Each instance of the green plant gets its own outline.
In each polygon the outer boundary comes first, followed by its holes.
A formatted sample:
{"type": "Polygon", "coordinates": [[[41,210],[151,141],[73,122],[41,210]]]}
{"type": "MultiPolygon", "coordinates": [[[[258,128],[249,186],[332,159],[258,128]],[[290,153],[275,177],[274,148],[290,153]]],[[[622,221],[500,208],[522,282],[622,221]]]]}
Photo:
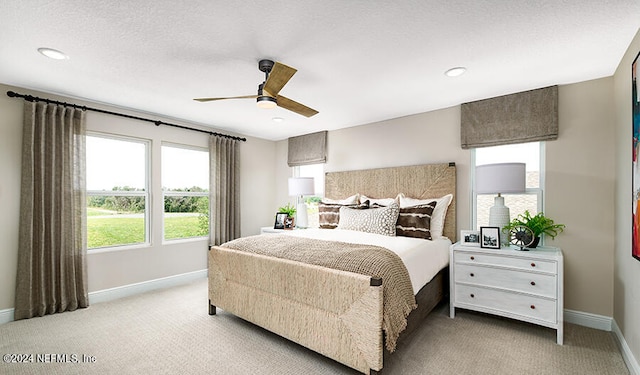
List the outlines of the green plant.
{"type": "Polygon", "coordinates": [[[296,212],[296,208],[292,205],[290,203],[286,203],[288,204],[284,206],[278,208],[279,212],[286,213],[287,213],[289,217],[293,217],[294,216],[296,212]]]}
{"type": "Polygon", "coordinates": [[[543,233],[553,239],[567,227],[563,224],[557,224],[551,219],[547,217],[541,212],[540,212],[532,216],[527,209],[524,213],[519,215],[508,224],[504,229],[507,232],[517,226],[525,226],[531,229],[536,237],[540,237],[543,233]]]}

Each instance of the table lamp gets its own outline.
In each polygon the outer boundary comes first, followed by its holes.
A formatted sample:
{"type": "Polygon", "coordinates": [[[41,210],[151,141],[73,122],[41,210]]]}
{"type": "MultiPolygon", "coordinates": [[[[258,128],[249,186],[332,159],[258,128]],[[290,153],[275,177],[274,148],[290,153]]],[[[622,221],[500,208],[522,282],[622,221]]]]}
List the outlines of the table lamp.
{"type": "Polygon", "coordinates": [[[513,193],[523,193],[526,188],[526,163],[500,163],[476,166],[475,185],[477,194],[497,194],[494,200],[494,206],[490,207],[489,226],[500,228],[501,244],[506,247],[509,243],[508,235],[502,232],[503,228],[510,223],[510,212],[508,207],[504,203],[504,198],[500,194],[513,193]]]}
{"type": "Polygon", "coordinates": [[[307,207],[303,197],[305,195],[314,195],[314,179],[311,177],[288,178],[288,191],[290,196],[297,196],[296,219],[295,226],[299,228],[306,228],[308,225],[308,220],[307,207]]]}

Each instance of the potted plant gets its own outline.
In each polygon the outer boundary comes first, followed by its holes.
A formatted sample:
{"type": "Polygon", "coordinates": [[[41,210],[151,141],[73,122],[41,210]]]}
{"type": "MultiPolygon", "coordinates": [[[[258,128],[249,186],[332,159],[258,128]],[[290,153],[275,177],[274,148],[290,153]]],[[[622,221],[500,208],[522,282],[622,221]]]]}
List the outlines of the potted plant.
{"type": "Polygon", "coordinates": [[[504,229],[505,233],[519,226],[524,226],[530,228],[534,235],[534,241],[528,248],[534,248],[538,245],[541,235],[545,234],[553,239],[567,227],[563,224],[556,224],[551,218],[547,217],[541,212],[538,213],[532,216],[527,209],[524,213],[519,215],[508,224],[504,229]]]}
{"type": "Polygon", "coordinates": [[[284,229],[293,229],[294,225],[294,216],[296,212],[296,208],[289,203],[288,202],[286,206],[279,207],[279,212],[282,213],[286,213],[287,217],[284,222],[284,229]]]}
{"type": "Polygon", "coordinates": [[[278,208],[279,212],[288,214],[288,217],[292,218],[295,216],[296,210],[295,206],[293,206],[289,203],[286,205],[278,208]]]}

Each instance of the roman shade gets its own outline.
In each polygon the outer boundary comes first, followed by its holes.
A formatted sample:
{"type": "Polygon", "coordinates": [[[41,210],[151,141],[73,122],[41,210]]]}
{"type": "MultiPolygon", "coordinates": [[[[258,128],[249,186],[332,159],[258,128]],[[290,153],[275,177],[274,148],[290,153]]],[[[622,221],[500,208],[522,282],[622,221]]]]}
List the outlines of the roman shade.
{"type": "Polygon", "coordinates": [[[323,131],[295,137],[288,138],[288,164],[290,167],[303,165],[325,163],[326,159],[327,131],[323,131]]]}
{"type": "Polygon", "coordinates": [[[558,138],[558,86],[552,86],[544,88],[462,104],[461,109],[461,146],[464,149],[539,141],[554,140],[558,138]]]}

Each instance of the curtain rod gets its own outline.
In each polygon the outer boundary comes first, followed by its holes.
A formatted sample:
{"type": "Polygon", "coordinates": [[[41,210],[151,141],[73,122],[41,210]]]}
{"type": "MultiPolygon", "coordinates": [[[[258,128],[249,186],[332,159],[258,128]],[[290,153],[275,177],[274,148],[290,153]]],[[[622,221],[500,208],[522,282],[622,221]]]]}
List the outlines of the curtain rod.
{"type": "Polygon", "coordinates": [[[246,138],[237,137],[231,135],[208,131],[200,129],[165,122],[131,115],[104,110],[90,107],[82,106],[70,103],[62,102],[45,98],[36,97],[29,95],[19,94],[12,91],[7,91],[7,96],[22,98],[27,101],[32,102],[44,102],[51,104],[61,105],[67,107],[71,107],[85,111],[91,111],[113,115],[143,121],[154,123],[156,126],[165,125],[182,129],[200,132],[220,137],[228,138],[245,142],[246,138]]]}

